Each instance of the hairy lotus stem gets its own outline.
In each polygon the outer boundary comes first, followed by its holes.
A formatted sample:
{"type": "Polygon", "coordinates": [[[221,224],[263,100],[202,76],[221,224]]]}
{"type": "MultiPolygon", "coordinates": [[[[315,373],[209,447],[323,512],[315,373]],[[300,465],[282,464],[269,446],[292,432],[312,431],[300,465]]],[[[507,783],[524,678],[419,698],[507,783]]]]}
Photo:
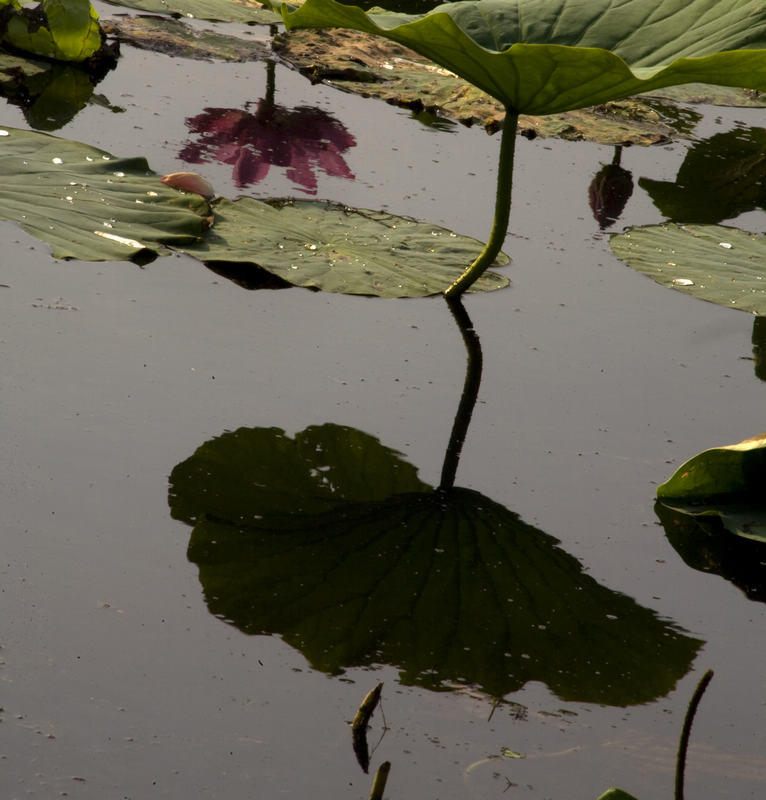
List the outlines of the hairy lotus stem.
{"type": "Polygon", "coordinates": [[[479,278],[494,261],[502,248],[507,232],[511,205],[512,179],[518,116],[518,112],[506,107],[504,123],[501,136],[494,218],[493,224],[488,241],[481,253],[459,278],[447,288],[444,293],[447,298],[455,298],[460,296],[479,278]]]}

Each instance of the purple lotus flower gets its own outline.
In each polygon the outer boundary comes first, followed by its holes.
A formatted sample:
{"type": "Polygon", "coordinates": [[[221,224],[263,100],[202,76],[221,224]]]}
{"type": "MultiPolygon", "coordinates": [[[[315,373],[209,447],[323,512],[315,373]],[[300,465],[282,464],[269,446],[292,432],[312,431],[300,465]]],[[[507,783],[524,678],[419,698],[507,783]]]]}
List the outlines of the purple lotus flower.
{"type": "Polygon", "coordinates": [[[190,131],[199,135],[199,139],[187,144],[180,152],[180,158],[192,164],[216,160],[233,165],[233,179],[238,188],[254,184],[266,177],[271,166],[285,167],[288,178],[306,193],[313,195],[317,192],[316,170],[320,169],[328,175],[350,179],[355,178],[341,154],[356,144],[355,139],[338,120],[320,109],[302,106],[289,109],[265,98],[259,101],[255,113],[238,109],[208,108],[198,115],[185,120],[190,131]]]}

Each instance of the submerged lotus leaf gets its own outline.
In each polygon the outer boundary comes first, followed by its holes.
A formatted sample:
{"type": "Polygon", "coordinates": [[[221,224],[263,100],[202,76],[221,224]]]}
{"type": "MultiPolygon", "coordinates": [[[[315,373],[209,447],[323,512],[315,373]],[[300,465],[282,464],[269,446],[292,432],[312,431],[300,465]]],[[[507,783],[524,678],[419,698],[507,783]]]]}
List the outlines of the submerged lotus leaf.
{"type": "Polygon", "coordinates": [[[175,57],[207,60],[212,59],[239,62],[259,60],[268,56],[269,48],[265,42],[253,41],[212,30],[197,30],[180,20],[165,17],[147,16],[119,17],[104,21],[103,26],[105,32],[118,37],[120,41],[137,47],[175,57]]]}
{"type": "Polygon", "coordinates": [[[224,22],[232,22],[248,24],[272,24],[279,21],[279,17],[273,12],[250,0],[105,0],[105,2],[118,6],[131,8],[150,13],[224,22]]]}
{"type": "MultiPolygon", "coordinates": [[[[208,236],[196,245],[182,247],[183,251],[203,261],[245,262],[254,263],[294,285],[331,292],[388,297],[420,297],[441,293],[481,251],[482,243],[435,225],[378,211],[350,208],[343,205],[318,201],[279,201],[265,202],[242,197],[238,201],[220,200],[214,205],[215,223],[208,236]]],[[[487,272],[476,285],[476,290],[485,291],[508,286],[508,279],[487,272]]],[[[497,264],[508,263],[504,255],[497,264]]]]}
{"type": "MultiPolygon", "coordinates": [[[[425,110],[468,125],[479,124],[491,132],[498,129],[504,117],[504,109],[501,103],[448,70],[438,67],[428,59],[409,49],[381,37],[350,30],[326,30],[320,37],[312,30],[297,30],[275,36],[273,46],[280,58],[292,65],[314,82],[324,80],[341,89],[418,111],[425,110]]],[[[665,105],[656,100],[633,99],[607,103],[591,109],[579,109],[555,115],[539,116],[522,115],[518,127],[528,135],[555,136],[570,140],[586,140],[609,144],[650,144],[670,140],[678,126],[666,124],[665,105]]]]}
{"type": "Polygon", "coordinates": [[[665,223],[632,228],[611,238],[610,244],[614,254],[632,268],[648,276],[662,285],[719,305],[759,314],[766,314],[766,235],[749,233],[735,228],[713,225],[683,225],[665,223]]]}
{"type": "Polygon", "coordinates": [[[755,90],[693,83],[665,88],[651,93],[652,96],[658,97],[680,103],[702,104],[735,107],[761,108],[766,106],[766,94],[755,90]]]}
{"type": "Polygon", "coordinates": [[[193,527],[187,555],[196,565],[210,612],[248,634],[276,633],[303,654],[314,668],[337,675],[346,669],[384,663],[399,668],[402,683],[443,690],[467,682],[500,699],[531,681],[543,682],[562,699],[625,706],[665,696],[689,668],[700,643],[628,597],[598,584],[552,537],[522,521],[516,514],[472,489],[432,490],[418,479],[416,470],[374,437],[352,428],[328,424],[307,428],[291,437],[278,428],[242,428],[209,441],[171,471],[169,497],[172,516],[193,527]]]}
{"type": "Polygon", "coordinates": [[[29,233],[50,244],[54,257],[87,260],[124,260],[149,253],[167,252],[164,246],[191,243],[205,232],[208,203],[198,195],[181,194],[163,185],[142,158],[120,159],[94,147],[41,133],[4,127],[0,132],[0,218],[14,221],[29,233]]]}
{"type": "Polygon", "coordinates": [[[410,48],[475,85],[511,109],[524,114],[545,115],[593,105],[678,84],[697,82],[766,90],[766,5],[760,0],[602,0],[487,0],[446,3],[423,15],[398,14],[377,9],[368,12],[330,0],[308,0],[298,8],[276,2],[287,28],[345,27],[383,36],[410,48]]]}

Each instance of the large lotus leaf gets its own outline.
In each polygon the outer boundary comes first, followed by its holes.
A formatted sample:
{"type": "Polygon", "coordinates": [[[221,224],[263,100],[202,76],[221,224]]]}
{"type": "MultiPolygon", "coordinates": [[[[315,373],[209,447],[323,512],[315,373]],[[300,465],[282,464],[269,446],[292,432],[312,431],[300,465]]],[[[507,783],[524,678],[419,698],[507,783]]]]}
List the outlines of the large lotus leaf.
{"type": "MultiPolygon", "coordinates": [[[[102,43],[97,14],[88,0],[44,0],[35,12],[30,13],[30,9],[14,9],[6,19],[4,28],[0,34],[2,42],[24,52],[57,60],[80,62],[92,57],[101,47],[102,43]]],[[[10,2],[1,4],[11,8],[16,4],[10,2]]]]}
{"type": "Polygon", "coordinates": [[[696,143],[688,150],[674,182],[641,178],[638,183],[650,196],[655,205],[665,217],[677,222],[715,223],[759,207],[766,207],[766,130],[762,128],[732,129],[696,143]]]}
{"type": "Polygon", "coordinates": [[[694,515],[719,516],[727,529],[741,536],[766,541],[766,433],[737,444],[709,449],[688,460],[664,483],[657,488],[658,500],[671,507],[694,515]]]}
{"type": "Polygon", "coordinates": [[[248,24],[272,24],[279,21],[279,17],[273,12],[250,0],[104,0],[111,4],[135,9],[150,13],[225,22],[234,22],[248,24]]]}
{"type": "Polygon", "coordinates": [[[297,9],[273,1],[273,6],[281,9],[286,28],[345,27],[380,35],[405,45],[465,79],[521,114],[548,114],[588,106],[672,85],[699,82],[759,89],[766,88],[766,7],[762,0],[588,0],[483,0],[443,4],[425,15],[397,14],[378,9],[368,12],[330,0],[309,0],[297,9]]]}
{"type": "Polygon", "coordinates": [[[738,229],[712,225],[681,225],[666,223],[632,228],[611,238],[610,244],[614,254],[632,268],[650,277],[658,283],[704,300],[728,307],[759,314],[766,314],[766,236],[749,233],[738,229]]]}
{"type": "Polygon", "coordinates": [[[88,260],[124,260],[149,252],[165,252],[164,246],[189,243],[204,234],[208,204],[198,195],[183,195],[163,185],[142,158],[120,159],[90,146],[40,133],[4,127],[0,132],[0,218],[14,221],[31,234],[47,242],[55,257],[88,260]]]}
{"type": "MultiPolygon", "coordinates": [[[[255,263],[292,284],[332,292],[390,297],[415,297],[441,293],[481,251],[482,243],[435,225],[376,211],[349,208],[338,204],[310,201],[286,201],[269,203],[241,197],[238,201],[220,200],[214,207],[215,223],[205,240],[182,249],[199,260],[255,263]]],[[[485,291],[505,287],[509,280],[487,272],[476,284],[476,290],[485,291]]],[[[497,263],[507,263],[504,255],[497,263]]]]}
{"type": "Polygon", "coordinates": [[[626,706],[664,696],[688,669],[700,644],[629,598],[599,585],[553,538],[521,521],[515,513],[472,490],[433,491],[417,479],[415,470],[377,440],[357,430],[329,424],[311,427],[291,438],[277,428],[238,429],[207,442],[171,473],[169,500],[172,516],[194,526],[187,556],[196,563],[208,606],[212,613],[249,634],[275,633],[300,650],[314,667],[335,675],[347,668],[384,663],[400,668],[402,682],[441,690],[456,682],[476,684],[492,696],[502,697],[531,681],[543,681],[562,699],[626,706]]]}

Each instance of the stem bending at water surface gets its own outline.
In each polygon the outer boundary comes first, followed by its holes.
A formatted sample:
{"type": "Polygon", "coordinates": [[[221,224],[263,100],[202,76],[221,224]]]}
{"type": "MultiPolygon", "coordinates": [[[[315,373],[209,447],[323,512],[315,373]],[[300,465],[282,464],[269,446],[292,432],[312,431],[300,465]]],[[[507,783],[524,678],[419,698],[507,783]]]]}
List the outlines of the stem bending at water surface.
{"type": "Polygon", "coordinates": [[[511,206],[513,167],[519,113],[507,106],[501,136],[493,226],[488,241],[481,253],[459,278],[443,292],[448,299],[457,298],[471,286],[486,270],[494,261],[500,252],[507,233],[511,206]]]}

